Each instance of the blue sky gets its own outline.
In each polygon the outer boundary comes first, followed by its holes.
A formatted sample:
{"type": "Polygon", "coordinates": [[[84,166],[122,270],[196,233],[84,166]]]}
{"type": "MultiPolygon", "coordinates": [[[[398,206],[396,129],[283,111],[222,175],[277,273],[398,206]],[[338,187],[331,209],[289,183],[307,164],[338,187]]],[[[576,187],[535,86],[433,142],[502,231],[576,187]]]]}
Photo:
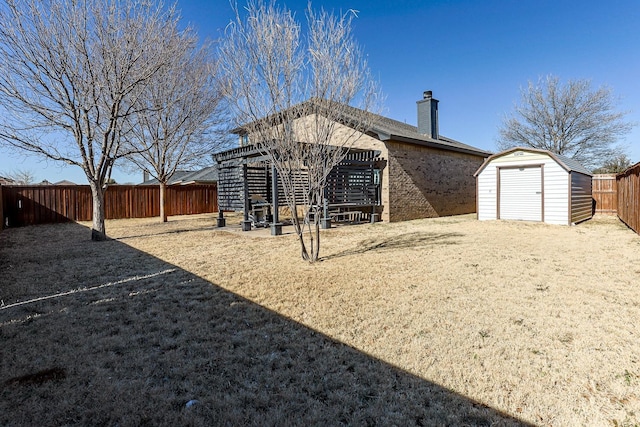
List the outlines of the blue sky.
{"type": "MultiPolygon", "coordinates": [[[[602,85],[608,85],[619,99],[619,110],[631,112],[626,118],[639,124],[622,142],[633,163],[640,161],[640,0],[609,1],[519,0],[401,0],[391,1],[369,0],[313,1],[313,6],[335,11],[357,10],[358,17],[354,22],[354,35],[367,53],[371,72],[379,79],[385,98],[383,115],[412,124],[416,124],[416,104],[425,90],[432,90],[439,103],[440,134],[486,150],[495,151],[495,142],[503,116],[511,111],[519,96],[520,87],[551,73],[565,81],[569,79],[590,79],[594,89],[602,85]]],[[[195,1],[179,0],[183,19],[195,26],[201,37],[219,38],[225,26],[233,18],[228,0],[195,1]]],[[[38,182],[44,179],[54,182],[65,179],[85,184],[86,180],[80,168],[61,168],[50,162],[44,163],[9,155],[6,149],[0,148],[0,173],[20,169],[33,171],[38,182]]],[[[131,175],[116,168],[112,176],[119,182],[140,182],[139,174],[131,175]]],[[[279,2],[296,11],[298,18],[303,20],[306,0],[279,2]]]]}

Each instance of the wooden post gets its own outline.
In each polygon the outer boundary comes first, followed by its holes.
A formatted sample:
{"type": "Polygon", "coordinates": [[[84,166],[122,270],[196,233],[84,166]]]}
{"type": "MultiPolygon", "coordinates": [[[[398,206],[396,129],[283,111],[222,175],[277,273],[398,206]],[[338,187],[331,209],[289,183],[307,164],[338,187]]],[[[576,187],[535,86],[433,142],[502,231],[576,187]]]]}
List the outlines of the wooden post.
{"type": "Polygon", "coordinates": [[[243,189],[244,211],[244,219],[242,223],[242,231],[251,231],[251,222],[249,219],[249,211],[250,207],[249,206],[250,202],[249,198],[248,179],[248,173],[246,161],[243,164],[243,189]]]}
{"type": "Polygon", "coordinates": [[[328,200],[326,197],[326,188],[325,190],[325,196],[323,200],[323,217],[321,220],[321,228],[323,229],[327,229],[331,228],[331,219],[328,214],[328,200]]]}
{"type": "Polygon", "coordinates": [[[272,164],[272,180],[271,184],[272,188],[272,205],[273,213],[272,211],[273,221],[271,227],[271,235],[282,235],[282,223],[279,222],[279,212],[278,189],[278,176],[276,167],[272,164]]]}
{"type": "Polygon", "coordinates": [[[226,220],[223,215],[223,211],[219,209],[217,221],[217,226],[218,228],[225,227],[226,225],[226,220]]]}

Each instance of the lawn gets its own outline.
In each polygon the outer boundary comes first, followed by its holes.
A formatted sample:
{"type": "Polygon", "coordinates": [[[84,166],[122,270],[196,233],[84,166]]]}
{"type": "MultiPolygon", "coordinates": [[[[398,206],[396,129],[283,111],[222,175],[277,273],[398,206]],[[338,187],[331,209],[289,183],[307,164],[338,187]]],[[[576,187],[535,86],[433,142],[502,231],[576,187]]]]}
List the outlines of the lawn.
{"type": "Polygon", "coordinates": [[[599,217],[574,227],[518,222],[478,222],[473,215],[403,222],[345,226],[322,232],[321,262],[309,266],[301,260],[295,235],[272,237],[263,231],[237,232],[238,218],[229,218],[230,229],[215,229],[215,215],[172,217],[164,225],[155,219],[107,221],[108,242],[90,242],[88,224],[67,224],[3,230],[0,236],[0,425],[440,425],[592,425],[631,426],[640,424],[640,238],[613,217],[599,217]]]}

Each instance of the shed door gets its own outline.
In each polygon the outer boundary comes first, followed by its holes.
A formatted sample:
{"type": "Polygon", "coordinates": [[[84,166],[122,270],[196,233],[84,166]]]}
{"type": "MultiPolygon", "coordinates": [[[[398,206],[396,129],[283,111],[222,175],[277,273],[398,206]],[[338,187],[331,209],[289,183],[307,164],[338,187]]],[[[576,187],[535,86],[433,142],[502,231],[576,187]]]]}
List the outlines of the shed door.
{"type": "Polygon", "coordinates": [[[534,167],[506,168],[500,168],[499,183],[499,219],[516,220],[543,221],[542,186],[542,169],[539,165],[534,167]]]}

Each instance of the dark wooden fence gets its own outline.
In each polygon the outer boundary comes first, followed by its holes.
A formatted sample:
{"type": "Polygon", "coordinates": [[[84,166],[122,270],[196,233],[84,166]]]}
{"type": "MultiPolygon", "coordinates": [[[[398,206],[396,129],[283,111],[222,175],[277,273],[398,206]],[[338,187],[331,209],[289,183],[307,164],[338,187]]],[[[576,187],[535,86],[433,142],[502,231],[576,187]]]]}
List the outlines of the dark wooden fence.
{"type": "Polygon", "coordinates": [[[4,227],[5,223],[4,213],[3,208],[3,195],[2,197],[3,191],[3,187],[4,186],[0,185],[0,233],[4,227]]]}
{"type": "Polygon", "coordinates": [[[592,181],[592,194],[595,204],[595,213],[611,215],[615,215],[617,211],[617,193],[616,174],[598,174],[593,176],[592,181]]]}
{"type": "Polygon", "coordinates": [[[628,226],[640,234],[640,163],[638,163],[616,177],[618,197],[617,210],[618,217],[628,226]]]}
{"type": "MultiPolygon", "coordinates": [[[[92,220],[93,207],[90,186],[61,186],[53,185],[51,186],[3,186],[1,190],[2,195],[0,203],[3,207],[2,211],[3,225],[13,227],[49,223],[92,220]]],[[[105,196],[105,215],[107,219],[140,218],[159,216],[159,186],[112,185],[108,187],[105,196]]],[[[167,212],[168,216],[218,212],[217,196],[217,184],[201,185],[195,184],[182,186],[170,186],[167,190],[167,212]]]]}

